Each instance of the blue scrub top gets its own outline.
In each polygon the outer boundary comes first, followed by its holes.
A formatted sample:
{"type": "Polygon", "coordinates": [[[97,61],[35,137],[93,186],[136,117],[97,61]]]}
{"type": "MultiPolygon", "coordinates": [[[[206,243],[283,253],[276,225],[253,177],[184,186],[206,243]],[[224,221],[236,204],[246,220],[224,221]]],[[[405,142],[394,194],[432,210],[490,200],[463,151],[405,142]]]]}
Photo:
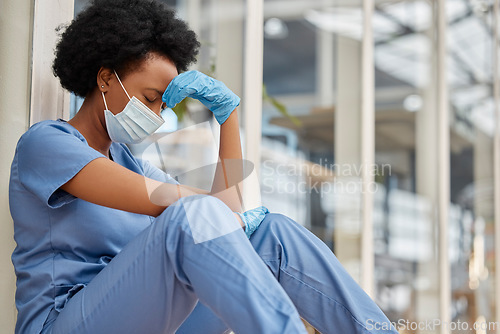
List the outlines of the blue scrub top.
{"type": "MultiPolygon", "coordinates": [[[[85,138],[72,126],[62,119],[42,121],[32,126],[19,140],[11,168],[9,191],[10,210],[14,223],[14,238],[17,244],[12,256],[12,260],[17,278],[16,303],[18,314],[15,333],[39,333],[51,309],[62,310],[68,300],[96,276],[128,242],[154,221],[153,217],[109,208],[90,203],[75,197],[59,188],[68,181],[92,160],[105,156],[89,146],[85,138]]],[[[110,154],[115,162],[137,173],[159,181],[178,184],[171,176],[145,161],[135,158],[125,144],[111,143],[110,154]]]]}

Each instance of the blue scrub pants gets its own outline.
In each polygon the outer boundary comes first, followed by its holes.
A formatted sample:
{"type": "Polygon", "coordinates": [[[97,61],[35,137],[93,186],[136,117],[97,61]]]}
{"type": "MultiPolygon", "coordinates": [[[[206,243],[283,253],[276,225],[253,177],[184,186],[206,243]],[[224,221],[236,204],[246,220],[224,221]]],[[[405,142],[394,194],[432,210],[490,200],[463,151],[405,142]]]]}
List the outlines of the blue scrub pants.
{"type": "Polygon", "coordinates": [[[390,322],[379,308],[344,269],[330,249],[306,228],[282,214],[268,213],[249,241],[230,209],[218,198],[206,195],[196,195],[182,198],[157,217],[156,222],[136,236],[90,283],[71,298],[60,313],[53,310],[41,333],[60,334],[193,333],[224,333],[230,328],[237,333],[306,333],[300,315],[322,333],[397,333],[395,329],[371,331],[367,329],[368,324],[386,324],[390,322]],[[188,216],[212,222],[231,222],[240,226],[231,232],[202,242],[195,242],[186,210],[193,210],[188,216]],[[185,200],[194,200],[195,205],[183,205],[185,200]]]}

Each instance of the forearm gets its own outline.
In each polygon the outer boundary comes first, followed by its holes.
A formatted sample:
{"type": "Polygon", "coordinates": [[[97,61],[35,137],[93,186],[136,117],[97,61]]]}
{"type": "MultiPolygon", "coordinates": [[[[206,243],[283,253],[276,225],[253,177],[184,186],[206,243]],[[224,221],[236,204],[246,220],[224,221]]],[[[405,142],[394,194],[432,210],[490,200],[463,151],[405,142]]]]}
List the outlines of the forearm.
{"type": "Polygon", "coordinates": [[[241,218],[238,214],[234,213],[233,214],[236,218],[240,225],[242,226],[243,230],[245,230],[245,225],[241,219],[241,218]]]}
{"type": "Polygon", "coordinates": [[[237,111],[237,107],[240,103],[240,98],[221,82],[198,71],[187,71],[176,76],[169,84],[162,97],[163,102],[171,108],[188,96],[197,99],[212,112],[220,125],[220,136],[219,157],[211,189],[209,194],[218,197],[232,210],[238,212],[242,211],[242,203],[241,192],[238,188],[241,184],[243,177],[243,164],[237,111]]]}
{"type": "MultiPolygon", "coordinates": [[[[180,185],[176,196],[172,190],[175,185],[163,186],[166,188],[162,189],[170,195],[165,195],[164,193],[161,197],[161,204],[165,206],[169,203],[171,204],[177,200],[181,197],[189,196],[195,194],[199,194],[210,195],[219,198],[224,197],[224,195],[228,190],[223,191],[219,193],[211,195],[209,192],[203,189],[185,185],[180,185]]],[[[240,225],[245,229],[245,225],[242,221],[239,215],[235,213],[233,213],[240,225]]],[[[151,184],[150,186],[155,189],[159,186],[158,182],[157,184],[151,184]]],[[[161,194],[157,193],[154,195],[158,196],[161,194]]],[[[156,201],[157,197],[151,199],[156,201]]]]}
{"type": "Polygon", "coordinates": [[[156,217],[167,207],[173,204],[181,198],[198,194],[198,192],[194,191],[187,186],[178,184],[165,183],[150,179],[145,178],[146,182],[146,186],[150,202],[158,209],[151,215],[156,217]]]}
{"type": "Polygon", "coordinates": [[[235,109],[225,122],[221,125],[220,132],[219,161],[217,165],[213,182],[210,194],[219,198],[234,211],[241,212],[242,208],[241,198],[242,192],[243,166],[241,145],[237,109],[235,109]]]}
{"type": "Polygon", "coordinates": [[[93,160],[84,167],[71,179],[59,188],[83,200],[99,205],[107,207],[140,214],[144,214],[157,217],[167,207],[182,197],[190,196],[197,193],[181,185],[160,182],[134,172],[108,159],[101,157],[93,160]]]}
{"type": "MultiPolygon", "coordinates": [[[[233,208],[238,208],[239,196],[236,190],[236,187],[231,187],[227,189],[214,193],[210,193],[212,192],[206,190],[186,185],[181,185],[186,189],[198,194],[210,195],[218,198],[222,200],[228,207],[233,208]],[[227,204],[230,203],[230,205],[227,204]]],[[[235,211],[241,212],[241,210],[232,210],[235,211]]]]}

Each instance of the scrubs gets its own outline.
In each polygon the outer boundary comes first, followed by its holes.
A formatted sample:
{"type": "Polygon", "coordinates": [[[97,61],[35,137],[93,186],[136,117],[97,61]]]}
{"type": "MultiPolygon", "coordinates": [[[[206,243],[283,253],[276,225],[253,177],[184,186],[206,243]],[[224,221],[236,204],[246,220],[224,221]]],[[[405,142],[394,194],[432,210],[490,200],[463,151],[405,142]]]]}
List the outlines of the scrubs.
{"type": "MultiPolygon", "coordinates": [[[[387,324],[389,320],[343,268],[329,248],[304,227],[284,215],[268,213],[257,231],[248,239],[230,209],[218,198],[201,194],[182,198],[167,208],[157,218],[99,206],[77,198],[59,189],[91,161],[104,156],[90,147],[83,136],[69,124],[60,119],[56,121],[42,121],[32,126],[19,140],[11,170],[9,197],[17,246],[12,255],[17,278],[16,305],[19,313],[15,333],[175,333],[221,333],[230,328],[238,333],[305,333],[299,314],[323,333],[369,333],[367,323],[387,324]],[[199,242],[193,238],[192,226],[215,226],[232,225],[229,233],[199,242]]],[[[177,183],[172,177],[148,163],[134,157],[124,144],[112,143],[110,153],[115,162],[137,173],[164,182],[177,183]]],[[[396,333],[394,328],[375,333],[396,333]]]]}

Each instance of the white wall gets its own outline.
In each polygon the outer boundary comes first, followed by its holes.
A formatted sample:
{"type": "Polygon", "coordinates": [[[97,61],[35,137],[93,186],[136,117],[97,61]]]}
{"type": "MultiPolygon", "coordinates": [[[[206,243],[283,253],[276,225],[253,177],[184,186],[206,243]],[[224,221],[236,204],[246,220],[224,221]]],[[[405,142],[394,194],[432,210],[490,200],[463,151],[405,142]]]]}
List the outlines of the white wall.
{"type": "Polygon", "coordinates": [[[8,204],[8,184],[10,172],[10,166],[18,138],[28,128],[31,73],[30,69],[31,59],[31,44],[32,0],[1,0],[0,5],[0,157],[0,286],[0,328],[3,333],[13,333],[16,316],[14,300],[15,286],[15,276],[10,257],[15,245],[13,238],[13,227],[8,204]]]}

